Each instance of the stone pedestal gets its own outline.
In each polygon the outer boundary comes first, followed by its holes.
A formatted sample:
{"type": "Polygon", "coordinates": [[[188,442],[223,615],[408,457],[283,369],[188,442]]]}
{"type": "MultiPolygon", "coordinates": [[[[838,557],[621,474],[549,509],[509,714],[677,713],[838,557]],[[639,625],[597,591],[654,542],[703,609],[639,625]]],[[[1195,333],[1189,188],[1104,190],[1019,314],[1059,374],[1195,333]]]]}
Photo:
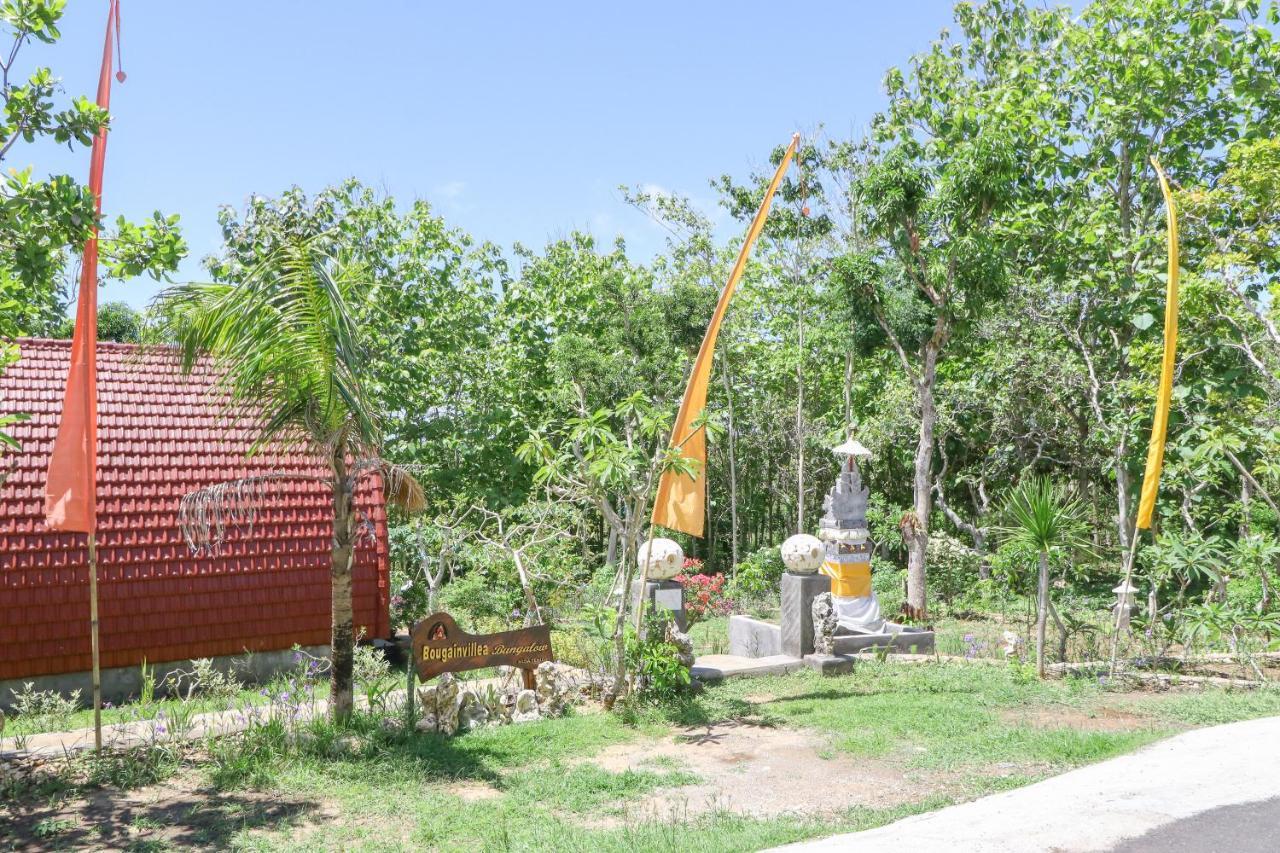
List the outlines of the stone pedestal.
{"type": "Polygon", "coordinates": [[[841,675],[851,673],[854,668],[854,659],[847,655],[833,655],[814,653],[805,656],[804,661],[806,666],[824,675],[841,675]]]}
{"type": "Polygon", "coordinates": [[[729,651],[732,656],[747,658],[775,657],[782,654],[781,645],[781,632],[778,625],[744,615],[732,615],[729,621],[729,651]]]}
{"type": "Polygon", "coordinates": [[[803,658],[814,651],[814,635],[812,609],[813,600],[819,595],[830,591],[830,578],[821,574],[797,574],[786,571],[781,578],[781,653],[797,658],[803,658]]]}
{"type": "Polygon", "coordinates": [[[639,585],[643,585],[643,596],[647,606],[657,610],[669,610],[677,627],[681,632],[688,632],[688,625],[684,607],[684,590],[682,584],[674,580],[658,580],[638,579],[633,588],[633,601],[639,585]]]}
{"type": "Polygon", "coordinates": [[[911,626],[903,626],[892,623],[886,623],[887,632],[872,634],[837,634],[834,638],[834,654],[839,655],[850,655],[866,651],[886,650],[891,653],[909,653],[926,654],[933,653],[935,649],[935,635],[933,631],[911,626]]]}

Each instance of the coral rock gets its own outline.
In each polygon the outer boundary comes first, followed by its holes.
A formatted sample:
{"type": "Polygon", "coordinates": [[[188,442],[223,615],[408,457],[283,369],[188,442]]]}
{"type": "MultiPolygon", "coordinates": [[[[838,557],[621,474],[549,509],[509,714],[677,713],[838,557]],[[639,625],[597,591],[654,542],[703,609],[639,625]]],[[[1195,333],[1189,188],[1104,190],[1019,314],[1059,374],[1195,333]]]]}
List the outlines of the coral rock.
{"type": "Polygon", "coordinates": [[[836,629],[838,625],[838,615],[835,610],[831,593],[822,593],[814,598],[811,608],[814,628],[814,643],[815,653],[829,655],[834,654],[834,640],[836,629]]]}
{"type": "Polygon", "coordinates": [[[668,623],[666,631],[666,640],[675,645],[678,650],[677,655],[680,662],[687,669],[694,665],[695,657],[693,643],[690,636],[686,633],[682,632],[672,623],[668,623]]]}
{"type": "Polygon", "coordinates": [[[490,718],[490,711],[486,705],[474,691],[464,689],[459,695],[459,709],[458,716],[459,728],[464,731],[473,731],[486,725],[490,718]]]}
{"type": "Polygon", "coordinates": [[[537,703],[540,711],[544,716],[560,716],[571,703],[579,688],[571,668],[549,661],[539,664],[535,671],[537,703]]]}
{"type": "Polygon", "coordinates": [[[458,730],[459,688],[455,678],[451,673],[444,673],[437,684],[436,701],[437,730],[441,733],[448,736],[454,735],[458,730]]]}
{"type": "Polygon", "coordinates": [[[537,694],[534,690],[524,689],[517,694],[511,720],[516,723],[532,721],[539,719],[541,715],[538,708],[537,694]]]}

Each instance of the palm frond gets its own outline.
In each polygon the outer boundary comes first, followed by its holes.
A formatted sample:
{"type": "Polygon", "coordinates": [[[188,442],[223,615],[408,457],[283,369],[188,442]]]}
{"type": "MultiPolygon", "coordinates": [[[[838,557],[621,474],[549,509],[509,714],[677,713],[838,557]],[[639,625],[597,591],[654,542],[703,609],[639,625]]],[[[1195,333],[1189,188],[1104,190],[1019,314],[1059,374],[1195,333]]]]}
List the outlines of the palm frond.
{"type": "Polygon", "coordinates": [[[271,443],[304,441],[317,451],[329,450],[341,441],[360,456],[376,452],[383,434],[376,406],[362,379],[368,354],[349,304],[358,291],[372,288],[361,265],[322,254],[310,240],[286,243],[250,272],[242,284],[188,283],[168,289],[161,296],[187,370],[204,354],[211,355],[220,371],[219,386],[235,413],[256,412],[260,430],[254,453],[271,443]]]}
{"type": "Polygon", "coordinates": [[[1022,480],[1009,495],[1003,507],[1003,522],[996,530],[997,535],[1007,541],[1027,546],[1037,551],[1046,551],[1058,548],[1087,552],[1091,549],[1083,502],[1046,477],[1034,476],[1022,480]]]}
{"type": "Polygon", "coordinates": [[[283,480],[302,480],[328,484],[328,480],[313,476],[280,472],[243,478],[216,484],[185,494],[181,499],[178,516],[180,529],[189,548],[195,553],[216,553],[225,542],[229,532],[235,530],[251,535],[259,507],[265,504],[268,490],[272,483],[283,480]]]}

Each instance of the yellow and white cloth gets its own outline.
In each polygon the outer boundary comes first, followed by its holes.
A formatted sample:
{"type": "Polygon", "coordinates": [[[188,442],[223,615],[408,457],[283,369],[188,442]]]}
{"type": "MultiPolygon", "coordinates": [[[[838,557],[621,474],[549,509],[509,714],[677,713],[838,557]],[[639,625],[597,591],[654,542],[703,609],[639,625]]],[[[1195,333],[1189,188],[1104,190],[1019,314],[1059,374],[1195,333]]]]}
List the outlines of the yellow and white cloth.
{"type": "Polygon", "coordinates": [[[840,626],[859,633],[878,633],[884,629],[885,621],[881,615],[878,601],[872,589],[870,564],[860,555],[829,555],[820,571],[832,579],[831,586],[833,605],[840,626]],[[857,559],[840,559],[845,556],[857,559]]]}

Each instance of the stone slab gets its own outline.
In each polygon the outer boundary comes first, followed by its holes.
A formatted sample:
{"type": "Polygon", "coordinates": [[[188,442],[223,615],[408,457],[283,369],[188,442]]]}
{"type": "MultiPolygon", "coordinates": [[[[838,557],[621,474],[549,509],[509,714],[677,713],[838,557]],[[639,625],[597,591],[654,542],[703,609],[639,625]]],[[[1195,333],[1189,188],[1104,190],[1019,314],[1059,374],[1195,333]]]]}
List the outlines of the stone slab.
{"type": "Polygon", "coordinates": [[[678,629],[683,632],[688,632],[688,626],[684,603],[684,588],[679,582],[672,580],[655,580],[639,579],[634,582],[632,600],[638,598],[637,585],[644,584],[643,594],[649,606],[656,609],[664,609],[671,612],[678,629]]]}
{"type": "Polygon", "coordinates": [[[731,655],[709,655],[697,658],[691,670],[692,677],[704,682],[713,682],[735,677],[759,676],[788,674],[806,666],[803,660],[784,655],[774,655],[762,657],[744,657],[731,655]]]}
{"type": "Polygon", "coordinates": [[[824,675],[838,675],[851,673],[854,668],[855,659],[846,655],[829,655],[813,653],[805,655],[803,660],[806,666],[824,675]]]}
{"type": "Polygon", "coordinates": [[[814,635],[812,611],[813,600],[819,595],[830,591],[831,580],[828,576],[820,574],[798,574],[787,572],[781,578],[781,652],[800,659],[814,651],[814,635]]]}
{"type": "Polygon", "coordinates": [[[922,629],[904,628],[900,631],[893,633],[835,635],[834,640],[834,651],[836,655],[848,655],[860,652],[888,648],[891,652],[930,653],[935,649],[935,637],[934,632],[922,629]]]}
{"type": "Polygon", "coordinates": [[[744,615],[732,615],[729,621],[729,649],[730,655],[746,658],[758,658],[774,656],[782,654],[782,638],[781,629],[779,625],[744,615]]]}

